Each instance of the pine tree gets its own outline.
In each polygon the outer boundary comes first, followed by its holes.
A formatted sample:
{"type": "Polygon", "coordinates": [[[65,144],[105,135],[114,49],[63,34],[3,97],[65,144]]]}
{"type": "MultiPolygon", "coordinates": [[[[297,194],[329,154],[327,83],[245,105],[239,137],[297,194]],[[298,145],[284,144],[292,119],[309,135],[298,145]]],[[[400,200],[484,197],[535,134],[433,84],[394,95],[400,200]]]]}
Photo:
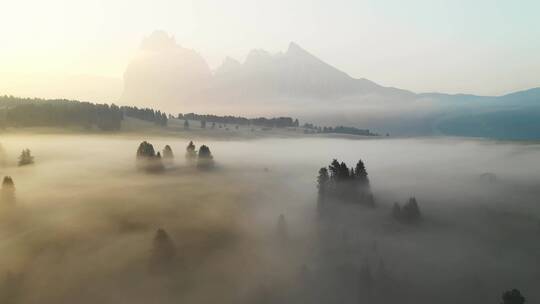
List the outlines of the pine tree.
{"type": "Polygon", "coordinates": [[[503,301],[502,304],[521,304],[525,303],[525,297],[522,296],[519,290],[515,289],[513,289],[503,293],[502,297],[503,301]]]}
{"type": "Polygon", "coordinates": [[[174,159],[174,155],[172,149],[169,145],[166,145],[163,150],[162,155],[164,159],[170,160],[174,159]]]}
{"type": "Polygon", "coordinates": [[[137,150],[136,156],[137,164],[137,168],[145,170],[149,172],[159,172],[164,170],[164,167],[161,158],[160,152],[155,152],[153,145],[145,141],[143,141],[139,146],[137,150]]]}
{"type": "Polygon", "coordinates": [[[419,207],[417,201],[415,197],[411,197],[407,203],[402,207],[401,211],[402,215],[402,218],[410,222],[418,221],[421,217],[421,215],[419,207]]]}
{"type": "Polygon", "coordinates": [[[204,145],[202,145],[199,150],[198,155],[198,160],[197,167],[207,169],[213,167],[214,162],[213,161],[213,157],[211,152],[208,146],[204,145]]]}
{"type": "Polygon", "coordinates": [[[355,178],[358,179],[361,185],[369,185],[368,173],[367,172],[364,164],[362,160],[359,160],[354,171],[355,175],[355,178]]]}
{"type": "Polygon", "coordinates": [[[31,151],[28,149],[24,149],[19,157],[19,160],[18,165],[21,166],[29,165],[34,163],[34,158],[31,154],[31,151]]]}
{"type": "Polygon", "coordinates": [[[13,180],[10,176],[5,176],[3,179],[2,183],[1,194],[1,200],[4,202],[13,202],[15,199],[15,186],[13,180]]]}
{"type": "Polygon", "coordinates": [[[143,141],[139,146],[137,150],[137,158],[150,158],[155,156],[155,151],[153,145],[147,142],[148,141],[143,141]]]}
{"type": "Polygon", "coordinates": [[[333,159],[332,163],[331,164],[328,168],[330,172],[330,177],[333,181],[334,180],[338,177],[340,169],[340,165],[337,159],[333,159]]]}
{"type": "Polygon", "coordinates": [[[330,178],[328,174],[328,170],[324,167],[319,170],[319,174],[317,178],[317,186],[319,193],[319,195],[322,195],[326,193],[327,192],[328,184],[330,180],[330,178]]]}
{"type": "Polygon", "coordinates": [[[186,159],[189,161],[194,161],[197,157],[197,153],[196,148],[193,142],[191,140],[186,148],[186,159]]]}
{"type": "Polygon", "coordinates": [[[173,243],[168,234],[165,230],[160,228],[156,232],[153,241],[152,253],[150,267],[151,272],[156,273],[162,273],[167,271],[171,269],[170,267],[176,256],[176,249],[173,243]]]}

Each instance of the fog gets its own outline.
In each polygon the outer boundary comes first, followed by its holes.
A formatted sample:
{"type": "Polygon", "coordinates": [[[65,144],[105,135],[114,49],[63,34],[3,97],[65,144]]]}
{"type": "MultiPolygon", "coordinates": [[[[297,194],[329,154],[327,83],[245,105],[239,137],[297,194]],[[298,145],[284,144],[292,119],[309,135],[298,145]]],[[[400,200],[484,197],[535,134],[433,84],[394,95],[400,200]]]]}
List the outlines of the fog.
{"type": "Polygon", "coordinates": [[[184,155],[189,138],[158,137],[71,135],[3,135],[0,140],[0,177],[11,176],[15,185],[14,199],[0,200],[0,303],[372,303],[499,303],[502,291],[517,287],[531,304],[540,301],[540,208],[538,204],[540,177],[540,145],[453,138],[392,139],[306,138],[239,140],[192,139],[197,147],[203,144],[210,146],[215,162],[214,170],[200,170],[186,162],[184,155]],[[317,175],[319,168],[328,166],[334,158],[353,166],[361,158],[365,163],[375,201],[375,208],[351,204],[338,207],[337,217],[323,221],[317,211],[317,175]],[[135,170],[135,152],[144,139],[160,151],[170,144],[176,160],[161,173],[153,174],[135,170]],[[414,196],[418,200],[423,220],[415,225],[396,222],[392,217],[393,202],[402,203],[414,196]],[[174,248],[169,259],[160,262],[154,239],[158,229],[165,230],[174,248]],[[36,164],[18,167],[17,158],[24,148],[30,148],[36,164]]]}

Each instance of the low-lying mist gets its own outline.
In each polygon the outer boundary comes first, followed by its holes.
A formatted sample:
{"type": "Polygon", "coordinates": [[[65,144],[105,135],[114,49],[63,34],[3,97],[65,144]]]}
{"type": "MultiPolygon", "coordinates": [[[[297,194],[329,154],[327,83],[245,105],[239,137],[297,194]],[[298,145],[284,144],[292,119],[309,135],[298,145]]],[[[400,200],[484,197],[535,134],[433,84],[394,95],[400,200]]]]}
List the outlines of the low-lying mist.
{"type": "Polygon", "coordinates": [[[0,178],[10,176],[14,183],[13,197],[2,195],[0,203],[0,303],[318,303],[499,303],[502,291],[518,288],[531,304],[540,301],[540,205],[540,145],[445,138],[352,140],[335,138],[232,140],[192,139],[198,148],[205,143],[211,150],[216,165],[210,170],[200,170],[185,159],[187,138],[143,138],[112,136],[8,135],[0,137],[0,178]],[[354,165],[360,159],[365,163],[376,207],[351,204],[339,205],[336,218],[322,220],[317,208],[317,175],[320,168],[328,166],[333,158],[354,165]],[[176,157],[161,173],[140,172],[135,165],[137,148],[144,139],[160,152],[168,144],[176,157]],[[421,221],[414,223],[397,222],[392,215],[392,204],[405,202],[415,196],[421,212],[421,221]],[[26,148],[31,150],[35,164],[17,166],[19,154],[26,148]]]}

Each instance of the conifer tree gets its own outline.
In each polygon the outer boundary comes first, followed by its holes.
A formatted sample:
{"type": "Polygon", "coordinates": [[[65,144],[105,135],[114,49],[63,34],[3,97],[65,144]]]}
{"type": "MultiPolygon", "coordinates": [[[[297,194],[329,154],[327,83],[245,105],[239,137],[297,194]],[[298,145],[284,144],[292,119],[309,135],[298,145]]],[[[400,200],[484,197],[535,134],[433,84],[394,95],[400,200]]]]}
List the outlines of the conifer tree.
{"type": "Polygon", "coordinates": [[[328,174],[328,170],[324,167],[319,170],[319,174],[317,178],[317,186],[319,193],[319,195],[324,195],[327,191],[328,185],[330,178],[328,174]]]}
{"type": "Polygon", "coordinates": [[[512,289],[503,293],[502,298],[503,301],[502,304],[521,304],[525,303],[525,297],[523,297],[519,290],[516,289],[512,289]]]}
{"type": "Polygon", "coordinates": [[[143,141],[139,146],[136,153],[137,167],[139,169],[143,169],[149,172],[159,172],[164,170],[164,167],[161,158],[160,152],[155,152],[153,145],[147,142],[148,141],[143,141]]]}
{"type": "Polygon", "coordinates": [[[21,166],[29,165],[34,163],[34,158],[31,154],[31,151],[28,149],[24,149],[19,157],[19,160],[18,165],[21,166]]]}
{"type": "Polygon", "coordinates": [[[194,144],[191,140],[186,148],[186,158],[188,161],[192,161],[196,160],[197,156],[196,146],[194,144]]]}
{"type": "Polygon", "coordinates": [[[356,178],[358,179],[361,185],[369,185],[368,173],[367,172],[364,164],[362,160],[359,160],[354,171],[355,177],[356,178]]]}
{"type": "Polygon", "coordinates": [[[150,270],[155,273],[160,273],[169,270],[171,265],[174,260],[176,256],[176,249],[173,242],[170,238],[168,234],[165,230],[161,228],[157,230],[153,240],[151,258],[150,270]]]}
{"type": "Polygon", "coordinates": [[[208,146],[204,145],[202,145],[199,150],[198,155],[198,160],[197,167],[207,169],[213,167],[214,162],[213,161],[213,156],[208,146]]]}
{"type": "Polygon", "coordinates": [[[3,179],[2,183],[1,194],[1,198],[3,202],[13,202],[15,198],[15,186],[13,180],[10,176],[5,176],[3,179]]]}

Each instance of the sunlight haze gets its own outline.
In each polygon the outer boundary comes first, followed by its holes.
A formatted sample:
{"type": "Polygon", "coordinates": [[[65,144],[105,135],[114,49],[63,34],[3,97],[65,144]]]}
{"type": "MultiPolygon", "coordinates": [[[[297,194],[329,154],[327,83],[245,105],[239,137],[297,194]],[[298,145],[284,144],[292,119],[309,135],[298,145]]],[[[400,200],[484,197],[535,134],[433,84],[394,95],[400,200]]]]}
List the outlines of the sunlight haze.
{"type": "Polygon", "coordinates": [[[497,95],[540,85],[540,22],[537,16],[540,6],[538,1],[389,1],[185,1],[132,1],[122,0],[102,1],[62,0],[40,1],[5,1],[2,6],[3,16],[0,20],[0,93],[31,96],[41,93],[47,95],[38,97],[66,96],[72,98],[85,98],[75,91],[60,85],[62,79],[81,76],[97,78],[111,88],[98,96],[108,102],[115,101],[120,93],[111,82],[120,82],[125,68],[145,36],[158,29],[163,30],[174,36],[180,46],[197,50],[214,69],[228,56],[242,61],[251,49],[264,49],[274,53],[285,50],[290,41],[294,41],[323,60],[356,78],[367,78],[381,84],[421,92],[468,93],[486,95],[497,95]]]}

